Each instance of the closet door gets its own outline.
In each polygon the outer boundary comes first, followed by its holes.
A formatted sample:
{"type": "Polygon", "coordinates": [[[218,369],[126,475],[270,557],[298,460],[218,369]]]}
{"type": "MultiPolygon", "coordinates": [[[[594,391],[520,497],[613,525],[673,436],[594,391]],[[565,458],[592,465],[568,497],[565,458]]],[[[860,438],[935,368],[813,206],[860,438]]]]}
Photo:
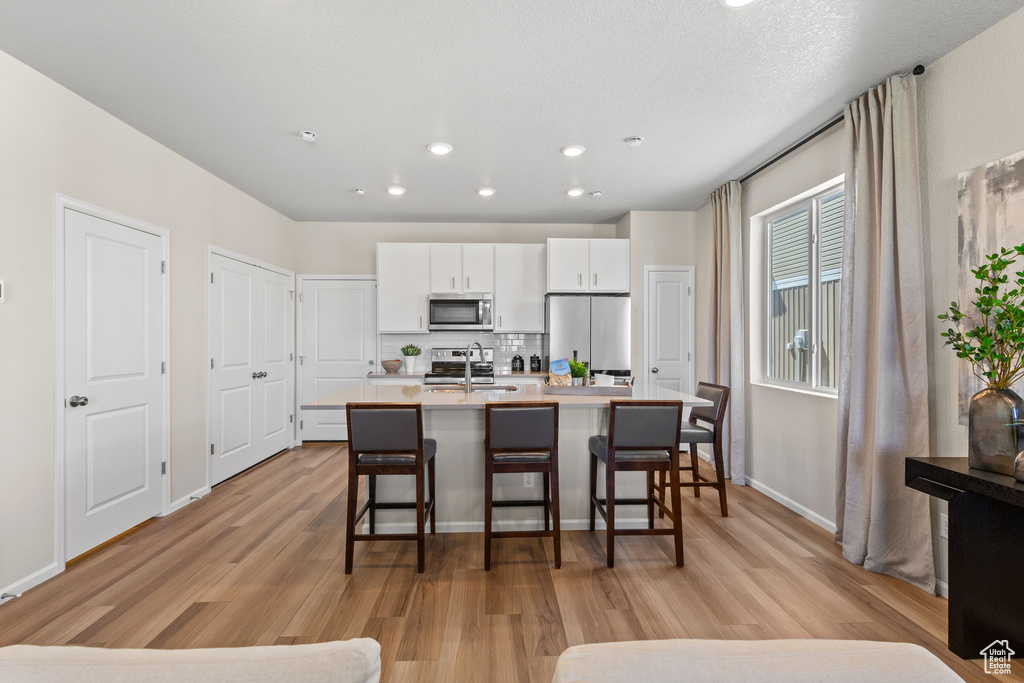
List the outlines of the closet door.
{"type": "Polygon", "coordinates": [[[214,253],[211,258],[210,310],[211,362],[211,484],[217,484],[245,470],[291,445],[293,389],[294,322],[291,277],[214,253]]]}

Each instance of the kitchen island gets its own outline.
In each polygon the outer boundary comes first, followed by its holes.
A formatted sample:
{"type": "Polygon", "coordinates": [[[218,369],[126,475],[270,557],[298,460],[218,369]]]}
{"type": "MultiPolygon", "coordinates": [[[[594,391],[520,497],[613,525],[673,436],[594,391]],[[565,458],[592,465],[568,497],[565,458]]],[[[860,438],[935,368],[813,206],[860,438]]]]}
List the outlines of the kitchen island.
{"type": "MultiPolygon", "coordinates": [[[[303,410],[344,410],[348,402],[422,403],[424,435],[437,441],[436,513],[439,532],[479,531],[483,530],[485,403],[493,402],[555,401],[559,402],[559,464],[561,523],[563,529],[588,529],[589,509],[589,462],[588,439],[593,434],[606,434],[610,400],[679,400],[687,407],[712,405],[709,401],[654,385],[635,385],[631,397],[623,396],[544,394],[541,386],[525,384],[517,386],[515,391],[486,391],[486,385],[476,385],[473,392],[437,390],[436,386],[386,384],[358,386],[301,406],[303,410]]],[[[494,500],[542,498],[540,476],[531,488],[524,485],[524,474],[495,475],[494,500]]],[[[536,529],[542,518],[534,508],[500,508],[495,510],[494,530],[536,529]]],[[[411,478],[394,476],[378,478],[377,496],[380,501],[413,501],[414,493],[411,478]]],[[[616,481],[617,498],[643,497],[646,485],[644,473],[622,473],[616,481]]],[[[379,511],[377,527],[385,533],[406,531],[415,527],[409,514],[401,511],[379,511]]],[[[646,526],[646,507],[624,506],[616,514],[616,527],[646,526]]],[[[603,495],[603,475],[599,473],[599,495],[603,495]]]]}

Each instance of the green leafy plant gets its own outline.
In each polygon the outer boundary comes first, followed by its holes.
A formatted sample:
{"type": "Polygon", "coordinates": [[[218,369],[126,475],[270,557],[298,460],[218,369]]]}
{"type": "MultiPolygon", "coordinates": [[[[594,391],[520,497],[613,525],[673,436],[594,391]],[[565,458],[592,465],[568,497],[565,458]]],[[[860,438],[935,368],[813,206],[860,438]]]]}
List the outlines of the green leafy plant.
{"type": "Polygon", "coordinates": [[[589,369],[586,363],[577,361],[570,359],[569,361],[570,373],[573,378],[584,377],[589,373],[589,369]]]}
{"type": "Polygon", "coordinates": [[[401,353],[405,356],[417,356],[421,354],[421,348],[413,344],[407,344],[401,348],[401,353]]]}
{"type": "Polygon", "coordinates": [[[948,312],[938,316],[940,320],[950,321],[951,327],[941,334],[958,357],[971,363],[974,374],[985,382],[989,388],[1008,389],[1024,375],[1024,269],[1012,275],[1006,272],[1024,252],[1023,244],[1012,248],[1002,248],[999,252],[986,257],[987,262],[971,271],[978,282],[972,310],[965,311],[957,301],[952,302],[948,312]]]}

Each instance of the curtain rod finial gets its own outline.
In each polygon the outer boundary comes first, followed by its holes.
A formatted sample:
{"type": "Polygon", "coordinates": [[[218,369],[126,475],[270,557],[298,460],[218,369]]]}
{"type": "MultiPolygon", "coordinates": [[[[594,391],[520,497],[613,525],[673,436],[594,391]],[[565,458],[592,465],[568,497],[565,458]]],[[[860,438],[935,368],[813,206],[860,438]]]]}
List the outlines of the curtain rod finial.
{"type": "Polygon", "coordinates": [[[925,72],[925,68],[924,65],[919,64],[914,68],[912,73],[916,76],[920,76],[921,75],[925,72]]]}

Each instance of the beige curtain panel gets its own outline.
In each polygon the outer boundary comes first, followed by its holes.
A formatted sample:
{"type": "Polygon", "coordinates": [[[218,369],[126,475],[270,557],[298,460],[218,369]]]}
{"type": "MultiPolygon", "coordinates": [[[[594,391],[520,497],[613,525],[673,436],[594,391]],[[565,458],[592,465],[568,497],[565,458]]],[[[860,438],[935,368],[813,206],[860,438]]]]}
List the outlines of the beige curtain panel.
{"type": "Polygon", "coordinates": [[[727,417],[724,423],[723,444],[727,474],[735,485],[745,485],[744,419],[745,337],[743,311],[743,263],[740,188],[739,181],[731,181],[711,194],[713,218],[713,260],[712,264],[709,357],[709,375],[711,382],[730,387],[731,391],[727,417]]]}
{"type": "Polygon", "coordinates": [[[849,155],[845,174],[846,214],[841,308],[836,541],[842,545],[844,558],[867,569],[900,578],[933,594],[936,586],[928,496],[904,487],[904,458],[930,456],[925,291],[919,182],[915,76],[894,77],[849,104],[844,112],[849,155]]]}

